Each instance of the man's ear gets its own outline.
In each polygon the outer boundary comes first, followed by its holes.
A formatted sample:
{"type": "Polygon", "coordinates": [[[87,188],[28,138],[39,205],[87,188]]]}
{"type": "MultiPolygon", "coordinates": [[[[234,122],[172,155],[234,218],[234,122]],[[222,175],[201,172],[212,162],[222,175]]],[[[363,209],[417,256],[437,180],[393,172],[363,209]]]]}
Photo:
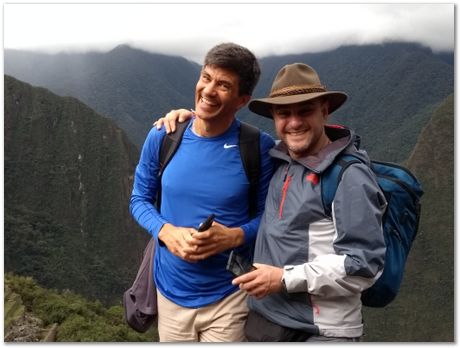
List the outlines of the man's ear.
{"type": "Polygon", "coordinates": [[[247,105],[251,98],[251,96],[249,95],[241,95],[240,97],[239,95],[240,101],[240,102],[237,107],[237,110],[239,110],[245,106],[247,105]]]}
{"type": "Polygon", "coordinates": [[[329,115],[329,109],[330,103],[329,105],[329,100],[325,99],[324,99],[321,105],[321,108],[323,115],[324,118],[326,121],[329,115]]]}

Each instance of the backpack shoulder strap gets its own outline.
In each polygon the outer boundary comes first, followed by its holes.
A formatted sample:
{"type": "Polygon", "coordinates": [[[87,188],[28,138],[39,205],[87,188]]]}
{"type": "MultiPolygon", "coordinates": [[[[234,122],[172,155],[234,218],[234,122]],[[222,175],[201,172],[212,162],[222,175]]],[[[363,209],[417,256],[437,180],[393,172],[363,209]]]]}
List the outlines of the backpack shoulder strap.
{"type": "MultiPolygon", "coordinates": [[[[161,183],[161,179],[165,168],[174,155],[178,148],[182,140],[183,135],[190,121],[188,121],[181,123],[176,123],[176,131],[165,135],[162,142],[159,153],[159,163],[160,165],[158,175],[157,175],[161,183]]],[[[158,189],[157,196],[156,204],[158,209],[160,209],[161,203],[161,184],[160,184],[158,189]]]]}
{"type": "Polygon", "coordinates": [[[244,122],[241,122],[240,129],[239,138],[240,154],[245,172],[250,184],[249,191],[249,215],[252,217],[256,215],[257,211],[257,199],[258,185],[260,173],[260,133],[259,129],[244,122]]]}
{"type": "Polygon", "coordinates": [[[321,194],[323,206],[325,212],[327,216],[332,217],[332,203],[334,199],[337,189],[339,183],[342,177],[345,170],[351,165],[357,163],[363,163],[358,157],[351,155],[342,155],[337,158],[326,170],[321,177],[321,194]]]}
{"type": "Polygon", "coordinates": [[[182,140],[183,135],[190,121],[188,121],[181,123],[176,123],[176,131],[172,133],[166,134],[162,142],[160,149],[159,159],[160,165],[158,176],[161,177],[166,166],[174,155],[182,140]]]}

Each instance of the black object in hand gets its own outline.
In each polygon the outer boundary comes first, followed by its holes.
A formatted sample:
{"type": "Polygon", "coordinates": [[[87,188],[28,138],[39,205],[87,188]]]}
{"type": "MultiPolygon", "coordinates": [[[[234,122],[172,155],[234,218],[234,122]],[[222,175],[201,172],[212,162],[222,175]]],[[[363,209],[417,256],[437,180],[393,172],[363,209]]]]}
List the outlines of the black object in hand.
{"type": "Polygon", "coordinates": [[[214,214],[211,214],[206,220],[201,223],[200,224],[197,230],[199,232],[201,232],[205,231],[210,228],[214,220],[215,216],[214,214]]]}
{"type": "Polygon", "coordinates": [[[239,254],[236,253],[232,250],[229,256],[226,268],[229,271],[236,277],[237,277],[253,270],[256,269],[249,260],[245,258],[239,254]]]}

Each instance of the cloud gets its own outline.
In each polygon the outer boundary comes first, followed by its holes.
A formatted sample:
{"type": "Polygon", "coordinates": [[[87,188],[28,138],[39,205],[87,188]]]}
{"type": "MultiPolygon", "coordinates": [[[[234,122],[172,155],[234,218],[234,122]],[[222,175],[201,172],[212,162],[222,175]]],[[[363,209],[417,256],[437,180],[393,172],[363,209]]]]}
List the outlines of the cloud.
{"type": "Polygon", "coordinates": [[[454,4],[337,4],[274,3],[256,4],[209,3],[191,4],[187,3],[161,4],[87,4],[50,4],[4,4],[4,48],[52,50],[107,50],[119,44],[126,43],[160,53],[179,55],[201,62],[206,51],[215,44],[226,41],[233,41],[248,47],[261,57],[276,54],[315,52],[332,49],[342,45],[380,43],[387,41],[416,41],[437,51],[454,50],[454,4]]]}

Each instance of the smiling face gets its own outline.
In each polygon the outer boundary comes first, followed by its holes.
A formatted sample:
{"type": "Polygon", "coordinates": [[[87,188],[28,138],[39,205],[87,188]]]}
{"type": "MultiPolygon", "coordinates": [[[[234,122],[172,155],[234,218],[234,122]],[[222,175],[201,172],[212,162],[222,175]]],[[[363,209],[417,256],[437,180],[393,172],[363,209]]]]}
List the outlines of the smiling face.
{"type": "Polygon", "coordinates": [[[225,123],[232,122],[235,116],[235,113],[249,101],[250,96],[246,95],[239,95],[239,76],[232,71],[215,66],[205,66],[201,72],[199,80],[196,85],[195,104],[196,116],[205,122],[211,122],[221,121],[225,123]]]}
{"type": "Polygon", "coordinates": [[[287,145],[290,156],[294,159],[316,154],[330,142],[325,132],[325,126],[328,115],[328,102],[320,99],[295,104],[281,105],[273,105],[272,112],[276,130],[278,137],[287,145]]]}

